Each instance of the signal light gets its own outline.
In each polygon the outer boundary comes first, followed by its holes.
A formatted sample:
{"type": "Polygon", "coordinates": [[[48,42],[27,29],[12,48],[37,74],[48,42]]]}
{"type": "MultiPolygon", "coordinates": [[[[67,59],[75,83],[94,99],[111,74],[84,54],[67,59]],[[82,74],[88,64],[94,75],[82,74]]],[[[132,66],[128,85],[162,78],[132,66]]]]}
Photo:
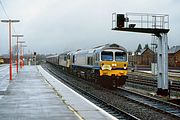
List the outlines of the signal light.
{"type": "Polygon", "coordinates": [[[124,27],[124,25],[125,19],[124,14],[117,14],[117,27],[120,28],[124,27]]]}

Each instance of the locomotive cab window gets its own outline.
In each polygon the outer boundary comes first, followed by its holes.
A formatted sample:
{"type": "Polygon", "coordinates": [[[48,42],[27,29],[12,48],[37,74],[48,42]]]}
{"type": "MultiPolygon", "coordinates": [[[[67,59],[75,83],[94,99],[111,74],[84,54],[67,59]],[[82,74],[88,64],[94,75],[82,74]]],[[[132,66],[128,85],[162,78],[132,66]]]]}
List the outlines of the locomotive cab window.
{"type": "Polygon", "coordinates": [[[125,52],[115,52],[115,60],[118,61],[125,61],[123,62],[127,61],[127,56],[125,52]]]}
{"type": "Polygon", "coordinates": [[[65,57],[64,55],[64,61],[68,60],[67,59],[66,55],[65,57]]]}
{"type": "Polygon", "coordinates": [[[105,51],[101,52],[101,60],[104,61],[113,61],[113,52],[112,52],[105,51]]]}
{"type": "Polygon", "coordinates": [[[75,63],[75,55],[73,55],[73,63],[75,63]]]}
{"type": "Polygon", "coordinates": [[[68,53],[67,58],[68,59],[70,59],[70,55],[68,53]]]}

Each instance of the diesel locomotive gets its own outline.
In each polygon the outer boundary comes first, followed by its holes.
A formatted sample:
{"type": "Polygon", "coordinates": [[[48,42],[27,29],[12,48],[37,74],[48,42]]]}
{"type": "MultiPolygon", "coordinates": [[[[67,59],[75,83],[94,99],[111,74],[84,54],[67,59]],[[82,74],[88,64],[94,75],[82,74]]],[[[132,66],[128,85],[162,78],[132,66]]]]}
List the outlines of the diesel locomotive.
{"type": "Polygon", "coordinates": [[[93,81],[96,83],[108,88],[117,87],[115,88],[120,87],[124,85],[127,78],[128,63],[128,59],[127,50],[123,47],[119,45],[115,44],[108,44],[100,46],[91,49],[72,51],[68,52],[57,55],[47,57],[47,62],[51,63],[72,74],[74,74],[89,81],[93,81]]]}

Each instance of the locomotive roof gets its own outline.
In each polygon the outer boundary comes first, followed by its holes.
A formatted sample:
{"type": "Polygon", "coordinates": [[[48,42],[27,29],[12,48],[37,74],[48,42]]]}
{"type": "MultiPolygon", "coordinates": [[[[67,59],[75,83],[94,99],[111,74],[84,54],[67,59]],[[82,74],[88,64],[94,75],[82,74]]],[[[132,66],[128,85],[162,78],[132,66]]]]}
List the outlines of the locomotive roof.
{"type": "Polygon", "coordinates": [[[47,58],[58,57],[58,55],[56,53],[55,55],[51,55],[46,57],[47,58]]]}
{"type": "Polygon", "coordinates": [[[60,55],[75,54],[92,54],[96,51],[97,52],[98,51],[102,51],[108,49],[116,49],[121,50],[127,52],[127,50],[123,47],[117,44],[107,44],[99,46],[89,49],[79,49],[75,51],[67,51],[63,53],[59,54],[60,55]]]}
{"type": "Polygon", "coordinates": [[[123,51],[127,52],[127,50],[123,47],[119,45],[115,44],[105,44],[107,45],[97,47],[94,49],[99,50],[113,49],[123,50],[123,51]]]}
{"type": "Polygon", "coordinates": [[[75,54],[80,54],[78,53],[83,54],[92,54],[94,51],[94,49],[87,49],[83,50],[79,50],[74,53],[75,54]]]}

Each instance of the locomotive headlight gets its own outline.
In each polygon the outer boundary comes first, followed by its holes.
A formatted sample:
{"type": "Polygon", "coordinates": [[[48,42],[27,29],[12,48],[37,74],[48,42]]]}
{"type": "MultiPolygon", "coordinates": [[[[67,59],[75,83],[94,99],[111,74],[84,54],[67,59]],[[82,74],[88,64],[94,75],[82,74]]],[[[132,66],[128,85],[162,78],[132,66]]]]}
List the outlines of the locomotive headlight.
{"type": "Polygon", "coordinates": [[[124,69],[127,69],[127,65],[125,63],[124,65],[124,69]]]}
{"type": "Polygon", "coordinates": [[[113,68],[109,65],[104,65],[100,68],[103,70],[111,70],[113,68]]]}
{"type": "Polygon", "coordinates": [[[113,67],[117,66],[117,64],[112,64],[113,67]]]}

